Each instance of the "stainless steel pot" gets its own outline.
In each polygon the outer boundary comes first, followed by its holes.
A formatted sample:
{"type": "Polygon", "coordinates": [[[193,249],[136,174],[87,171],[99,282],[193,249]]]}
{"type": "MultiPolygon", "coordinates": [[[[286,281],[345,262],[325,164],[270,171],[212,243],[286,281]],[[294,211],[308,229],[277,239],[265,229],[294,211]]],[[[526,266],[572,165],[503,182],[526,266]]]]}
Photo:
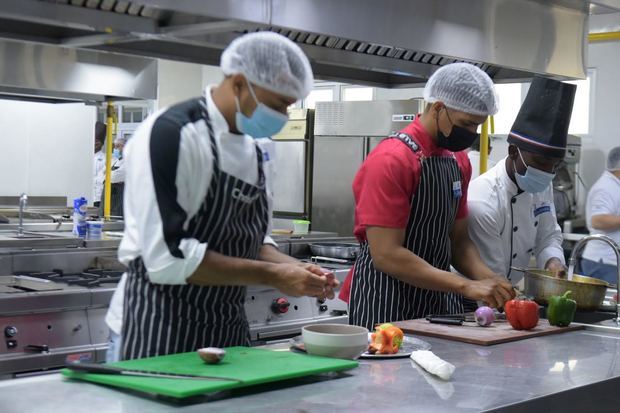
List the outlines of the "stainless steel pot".
{"type": "Polygon", "coordinates": [[[525,273],[525,294],[533,297],[538,304],[547,305],[550,297],[556,295],[562,295],[569,290],[572,292],[572,297],[577,303],[578,309],[585,310],[597,310],[602,304],[609,284],[604,281],[594,278],[575,274],[572,281],[565,279],[556,277],[549,271],[537,269],[524,269],[512,268],[525,273]]]}
{"type": "Polygon", "coordinates": [[[312,254],[316,256],[349,260],[355,259],[359,253],[360,249],[359,244],[349,243],[332,243],[327,242],[323,243],[313,243],[309,244],[312,254]]]}

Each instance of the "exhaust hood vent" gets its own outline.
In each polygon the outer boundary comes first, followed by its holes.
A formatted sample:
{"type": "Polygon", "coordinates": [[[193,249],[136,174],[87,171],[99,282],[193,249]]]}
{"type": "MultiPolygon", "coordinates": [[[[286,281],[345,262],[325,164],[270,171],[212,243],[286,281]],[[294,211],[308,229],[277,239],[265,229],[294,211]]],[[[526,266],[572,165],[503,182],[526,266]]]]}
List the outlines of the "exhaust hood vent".
{"type": "Polygon", "coordinates": [[[463,61],[477,65],[497,82],[527,81],[537,74],[562,79],[584,78],[587,25],[590,2],[577,0],[300,0],[232,0],[223,2],[198,0],[152,0],[130,1],[102,0],[73,1],[65,0],[4,0],[0,6],[0,25],[7,28],[0,33],[0,37],[27,40],[84,49],[92,49],[205,64],[217,65],[222,50],[235,38],[244,33],[265,30],[281,33],[299,44],[309,57],[317,78],[386,87],[421,86],[435,70],[448,63],[463,61]]]}

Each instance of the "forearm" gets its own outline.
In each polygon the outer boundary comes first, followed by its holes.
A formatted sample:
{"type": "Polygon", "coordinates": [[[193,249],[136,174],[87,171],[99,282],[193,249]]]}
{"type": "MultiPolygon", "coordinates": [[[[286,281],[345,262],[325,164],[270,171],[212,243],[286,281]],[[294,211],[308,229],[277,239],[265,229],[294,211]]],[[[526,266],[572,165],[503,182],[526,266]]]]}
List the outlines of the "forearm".
{"type": "Polygon", "coordinates": [[[296,259],[279,251],[277,248],[270,244],[266,244],[261,247],[259,254],[259,259],[266,262],[275,263],[297,263],[300,262],[296,259]]]}
{"type": "Polygon", "coordinates": [[[612,231],[620,229],[620,215],[602,214],[600,215],[596,215],[592,216],[591,221],[592,226],[594,229],[606,231],[612,231]]]}
{"type": "Polygon", "coordinates": [[[191,284],[210,286],[230,286],[253,285],[273,285],[276,275],[275,269],[277,264],[269,262],[227,256],[213,251],[208,251],[203,260],[194,273],[186,281],[191,284]]]}
{"type": "Polygon", "coordinates": [[[452,248],[452,264],[460,273],[473,280],[480,280],[493,277],[497,275],[486,265],[482,259],[476,246],[468,236],[466,239],[460,239],[457,243],[453,243],[452,248]]]}
{"type": "Polygon", "coordinates": [[[421,288],[447,292],[462,293],[468,281],[459,276],[447,271],[440,270],[432,266],[424,260],[409,250],[403,247],[399,247],[389,251],[379,254],[371,252],[375,268],[411,285],[421,288]]]}

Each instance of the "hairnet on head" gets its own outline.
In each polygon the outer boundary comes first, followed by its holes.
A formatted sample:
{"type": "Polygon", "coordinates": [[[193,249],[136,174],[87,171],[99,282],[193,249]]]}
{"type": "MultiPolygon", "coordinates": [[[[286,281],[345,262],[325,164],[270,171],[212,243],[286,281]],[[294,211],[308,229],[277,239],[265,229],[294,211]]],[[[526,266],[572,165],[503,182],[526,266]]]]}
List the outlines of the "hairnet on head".
{"type": "Polygon", "coordinates": [[[494,115],[498,110],[498,103],[493,83],[491,79],[484,71],[473,65],[466,63],[454,63],[443,66],[432,75],[427,82],[424,89],[424,99],[430,103],[441,101],[449,108],[470,114],[483,116],[494,115]]]}
{"type": "Polygon", "coordinates": [[[620,147],[615,147],[610,150],[610,151],[608,155],[607,162],[607,170],[612,171],[620,171],[620,147]]]}
{"type": "Polygon", "coordinates": [[[124,136],[119,136],[114,139],[114,144],[125,144],[127,142],[128,138],[124,136]]]}
{"type": "Polygon", "coordinates": [[[225,75],[243,74],[249,82],[276,93],[299,100],[305,98],[312,89],[314,80],[309,61],[301,49],[293,42],[284,36],[271,32],[258,32],[244,35],[234,40],[224,51],[221,57],[220,67],[225,75]]]}

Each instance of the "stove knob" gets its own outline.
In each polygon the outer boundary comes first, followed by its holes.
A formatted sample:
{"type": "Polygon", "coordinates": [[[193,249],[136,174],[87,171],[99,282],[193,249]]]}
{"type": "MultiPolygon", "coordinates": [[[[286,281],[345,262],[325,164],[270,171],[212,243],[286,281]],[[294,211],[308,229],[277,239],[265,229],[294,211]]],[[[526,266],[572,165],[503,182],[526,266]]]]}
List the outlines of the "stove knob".
{"type": "Polygon", "coordinates": [[[11,338],[17,335],[18,331],[16,327],[12,326],[8,326],[4,328],[4,333],[7,338],[11,338]]]}
{"type": "Polygon", "coordinates": [[[286,298],[282,297],[276,299],[274,299],[271,305],[271,311],[275,313],[276,314],[282,314],[287,312],[290,306],[290,304],[286,298]]]}

